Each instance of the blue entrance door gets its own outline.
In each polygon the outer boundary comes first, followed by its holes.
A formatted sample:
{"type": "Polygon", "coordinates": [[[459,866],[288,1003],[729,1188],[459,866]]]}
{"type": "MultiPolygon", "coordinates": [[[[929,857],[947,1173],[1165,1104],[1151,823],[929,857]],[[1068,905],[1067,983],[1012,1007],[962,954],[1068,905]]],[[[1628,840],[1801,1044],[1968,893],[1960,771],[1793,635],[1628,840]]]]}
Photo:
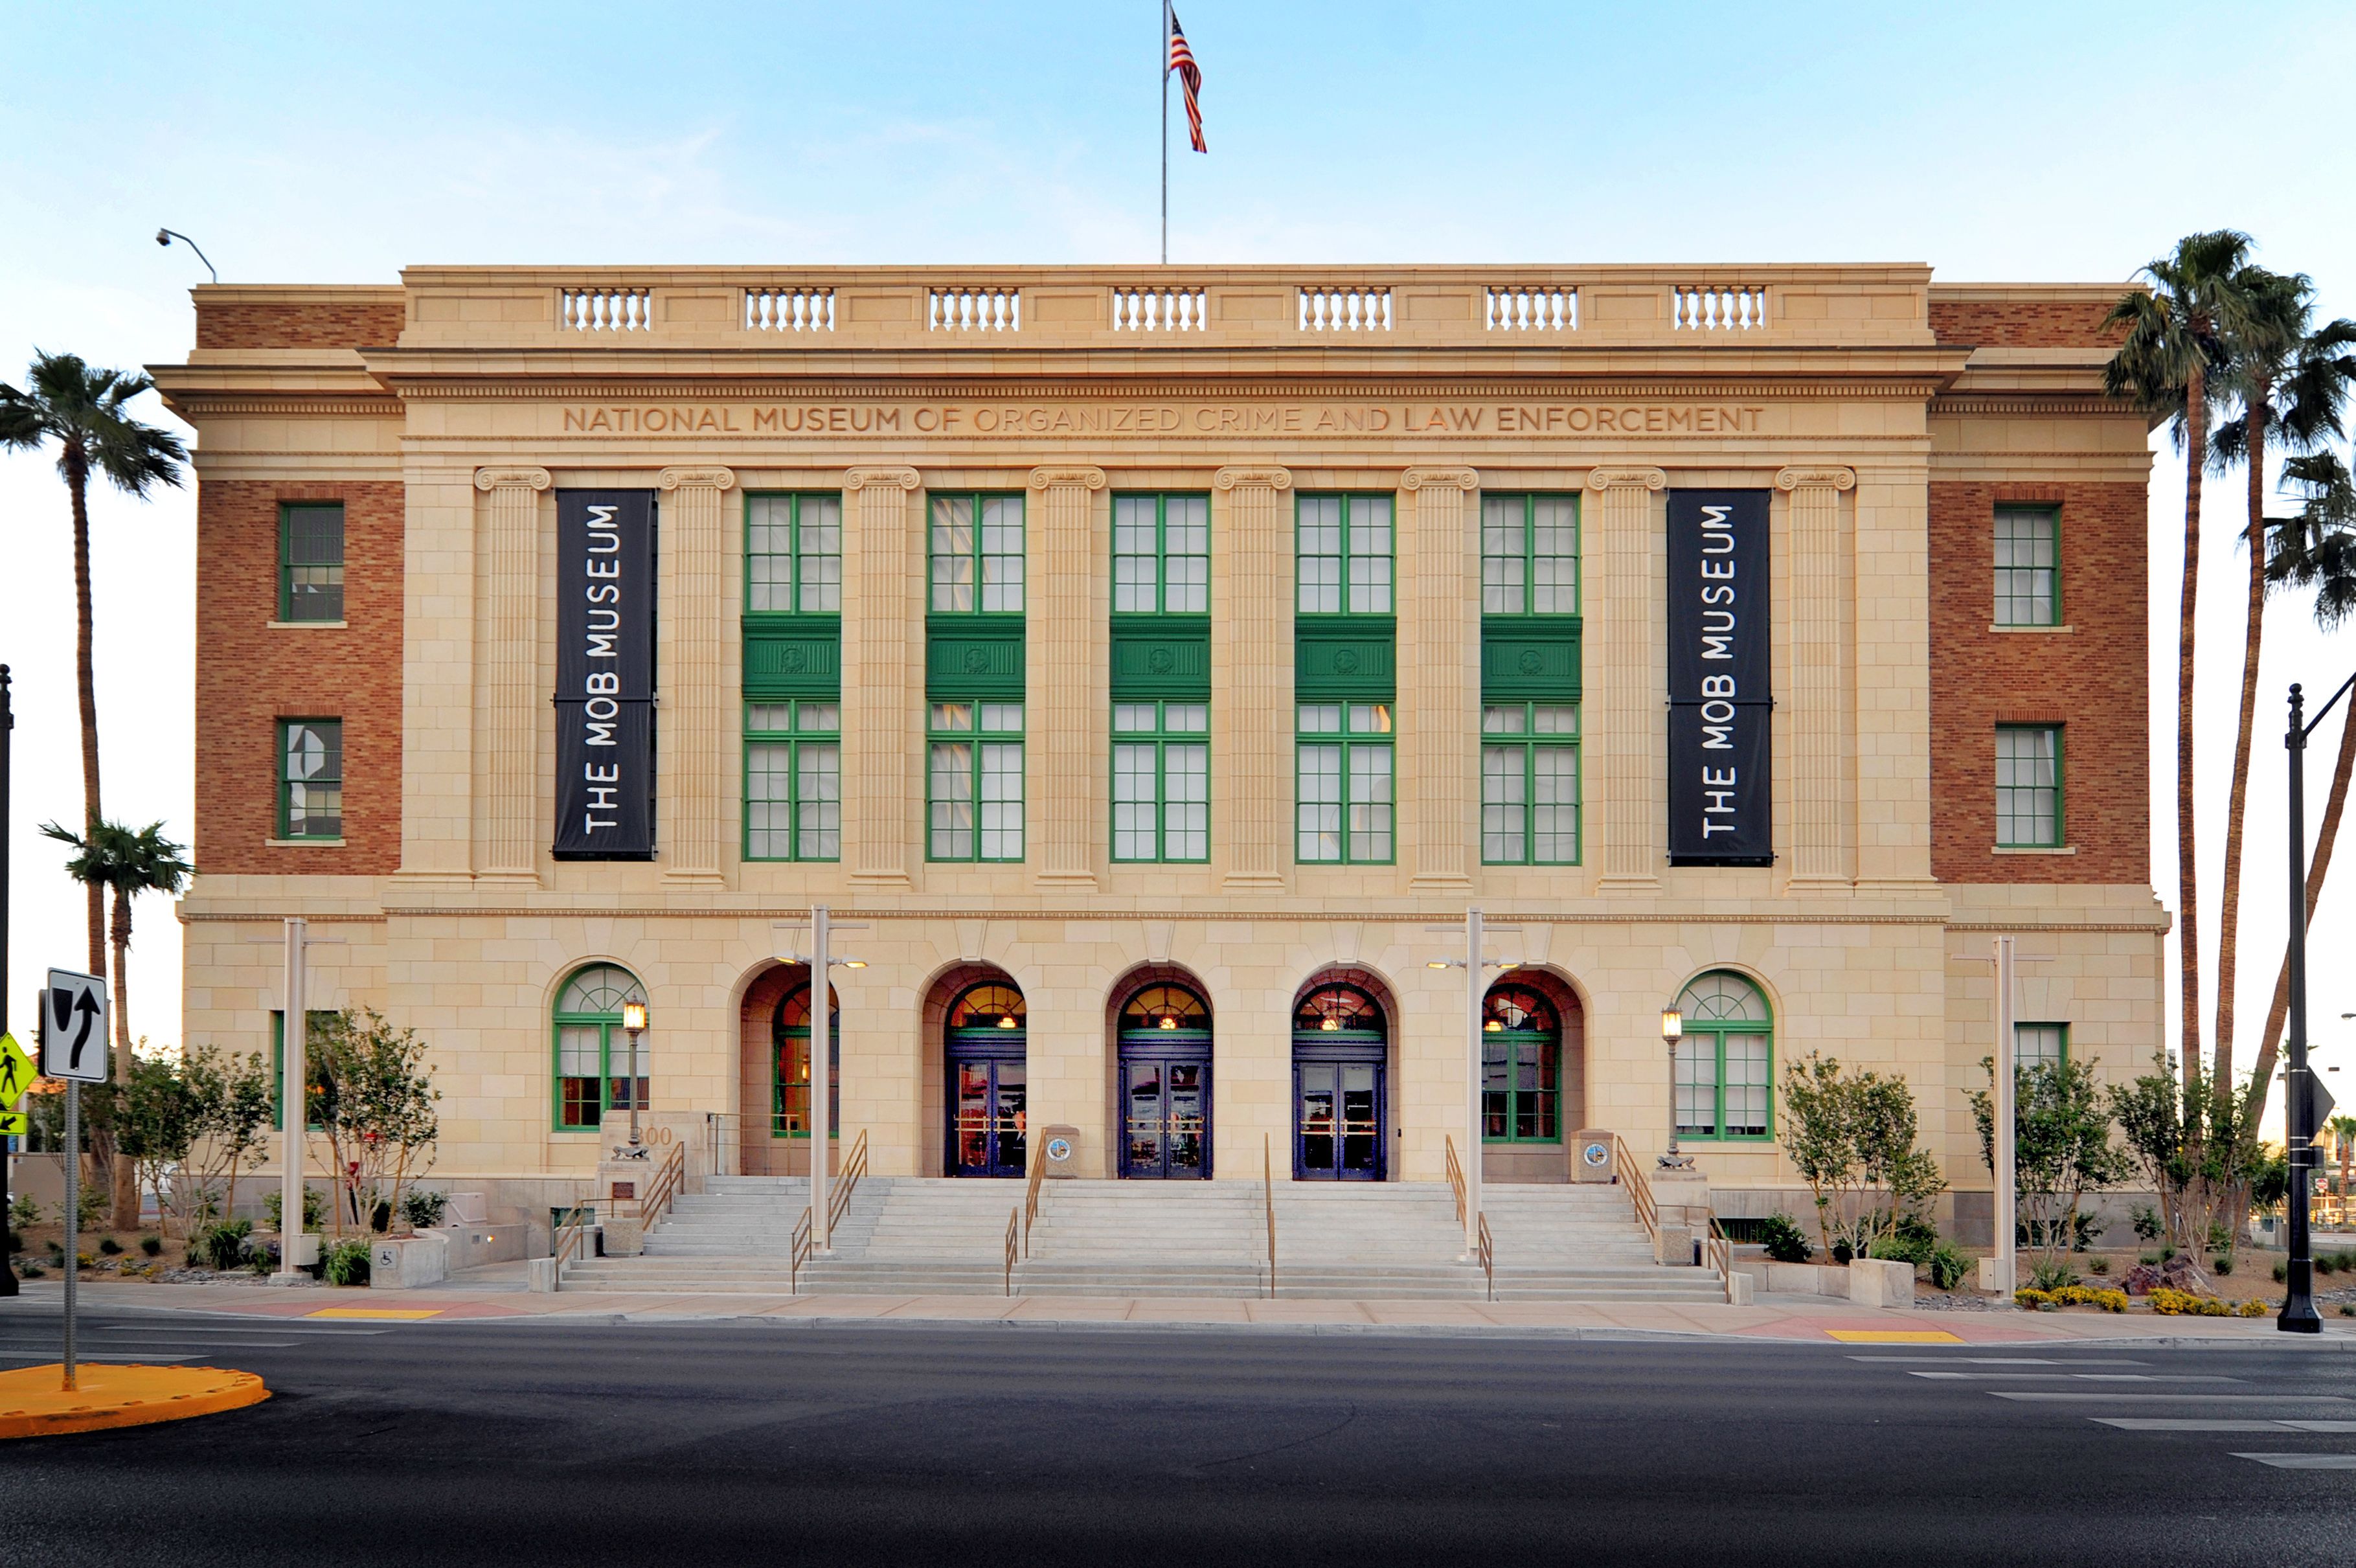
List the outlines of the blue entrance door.
{"type": "Polygon", "coordinates": [[[1362,990],[1335,984],[1312,992],[1296,1011],[1293,1052],[1294,1176],[1301,1180],[1381,1181],[1387,1171],[1387,1024],[1379,1005],[1362,990]]]}
{"type": "Polygon", "coordinates": [[[1027,1172],[1027,1069],[1023,998],[1012,986],[991,984],[970,988],[952,1004],[947,1032],[948,1173],[956,1176],[1021,1177],[1027,1172]]]}
{"type": "Polygon", "coordinates": [[[1124,1007],[1119,1036],[1122,1132],[1121,1176],[1134,1179],[1202,1179],[1211,1176],[1211,1034],[1207,1009],[1193,992],[1174,985],[1152,985],[1141,991],[1124,1007]]]}

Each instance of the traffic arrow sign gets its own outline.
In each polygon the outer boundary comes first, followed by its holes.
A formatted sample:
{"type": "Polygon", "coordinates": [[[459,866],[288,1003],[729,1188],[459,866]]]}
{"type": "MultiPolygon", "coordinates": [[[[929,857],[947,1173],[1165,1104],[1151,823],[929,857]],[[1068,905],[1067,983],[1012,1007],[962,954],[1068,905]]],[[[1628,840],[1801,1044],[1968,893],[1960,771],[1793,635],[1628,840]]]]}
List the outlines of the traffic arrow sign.
{"type": "Polygon", "coordinates": [[[42,1021],[42,1070],[45,1076],[80,1082],[103,1082],[108,1077],[106,982],[101,977],[54,968],[48,972],[42,1021]]]}
{"type": "Polygon", "coordinates": [[[0,1115],[14,1111],[21,1098],[29,1090],[35,1073],[32,1060],[11,1034],[0,1032],[0,1115]]]}
{"type": "Polygon", "coordinates": [[[24,1136],[29,1133],[29,1117],[25,1112],[0,1112],[0,1136],[24,1136]]]}

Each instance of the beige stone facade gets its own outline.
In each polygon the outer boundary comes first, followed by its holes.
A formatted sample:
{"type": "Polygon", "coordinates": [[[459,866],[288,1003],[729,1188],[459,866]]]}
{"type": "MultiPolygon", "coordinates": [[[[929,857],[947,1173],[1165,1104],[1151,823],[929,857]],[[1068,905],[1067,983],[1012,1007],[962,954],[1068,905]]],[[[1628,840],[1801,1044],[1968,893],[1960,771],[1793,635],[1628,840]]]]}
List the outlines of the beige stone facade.
{"type": "MultiPolygon", "coordinates": [[[[1138,975],[1182,976],[1212,1010],[1216,1175],[1258,1179],[1264,1140],[1282,1175],[1294,1130],[1293,1005],[1319,975],[1356,972],[1388,1009],[1388,1177],[1434,1181],[1468,1123],[1463,973],[1437,968],[1469,903],[1512,930],[1490,944],[1567,998],[1560,1121],[1658,1150],[1670,1120],[1659,1011],[1708,971],[1747,976],[1772,1004],[1775,1071],[1813,1049],[1906,1074],[1954,1186],[1987,1188],[1965,1099],[1992,1046],[1987,937],[2014,931],[2030,955],[2021,1017],[2067,1024],[2071,1055],[2126,1075],[2159,1048],[2162,912],[2148,883],[2138,775],[2072,802],[2055,853],[1997,855],[1987,819],[1934,792],[1933,723],[1956,696],[1932,629],[1942,603],[1988,622],[1988,532],[1932,528],[1938,485],[2052,489],[2067,558],[2098,548],[2113,576],[2077,598],[2040,663],[2144,669],[2141,507],[2076,514],[2070,487],[2144,487],[2146,423],[2099,396],[2106,285],[1943,286],[1915,265],[1727,268],[411,270],[397,288],[198,288],[199,348],[155,377],[199,435],[203,584],[196,886],[187,899],[186,1039],[266,1049],[284,916],[315,921],[312,1005],[371,1004],[431,1041],[444,1096],[440,1176],[559,1202],[592,1177],[602,1136],[556,1128],[552,1009],[565,980],[594,961],[627,968],[650,1001],[653,1119],[721,1168],[777,1169],[751,993],[823,903],[866,968],[840,972],[842,1122],[883,1174],[945,1169],[944,980],[1001,972],[1025,999],[1030,1125],[1072,1125],[1088,1172],[1117,1171],[1115,1016],[1138,975]],[[1665,854],[1665,517],[1669,491],[1697,487],[1770,492],[1775,694],[1772,867],[1671,867],[1665,854]],[[593,488],[654,490],[660,501],[658,851],[651,863],[552,860],[557,491],[593,488]],[[1301,865],[1295,851],[1295,507],[1324,493],[1391,498],[1396,523],[1395,851],[1383,865],[1301,865]],[[1482,833],[1482,499],[1530,493],[1579,499],[1581,852],[1575,865],[1484,865],[1482,833]],[[1209,852],[1200,865],[1111,858],[1111,518],[1115,497],[1142,491],[1210,499],[1209,852]],[[927,498],[954,491],[1022,496],[1025,563],[1024,858],[953,865],[926,854],[927,498]],[[784,492],[841,499],[841,856],[826,863],[747,860],[742,732],[746,497],[784,492]],[[262,603],[279,569],[255,503],[398,486],[399,605],[326,628],[270,626],[262,603]],[[341,843],[288,845],[259,828],[271,717],[327,716],[337,703],[349,758],[398,759],[398,793],[349,778],[341,843]]],[[[1796,1183],[1772,1141],[1688,1140],[1732,1214],[1796,1183]]],[[[2106,756],[2143,756],[2145,709],[2063,685],[2010,714],[2103,735],[2106,756]]],[[[1570,1142],[1492,1151],[1491,1179],[1563,1179],[1570,1142]]]]}

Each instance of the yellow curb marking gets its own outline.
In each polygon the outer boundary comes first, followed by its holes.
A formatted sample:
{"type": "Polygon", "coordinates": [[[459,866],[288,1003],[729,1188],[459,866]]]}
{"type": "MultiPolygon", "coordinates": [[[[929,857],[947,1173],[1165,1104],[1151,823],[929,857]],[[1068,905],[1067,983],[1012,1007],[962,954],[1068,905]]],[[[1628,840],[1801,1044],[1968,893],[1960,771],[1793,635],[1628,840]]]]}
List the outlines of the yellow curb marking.
{"type": "Polygon", "coordinates": [[[402,1320],[426,1319],[439,1316],[443,1309],[325,1308],[305,1315],[308,1318],[402,1320]]]}
{"type": "Polygon", "coordinates": [[[1828,1337],[1837,1341],[1854,1343],[1933,1344],[1966,1343],[1959,1336],[1942,1330],[1826,1330],[1828,1337]]]}
{"type": "Polygon", "coordinates": [[[169,1421],[254,1404],[271,1397],[259,1376],[219,1369],[85,1363],[80,1368],[79,1387],[70,1394],[61,1389],[62,1369],[57,1365],[13,1369],[0,1374],[0,1439],[62,1434],[169,1421]]]}

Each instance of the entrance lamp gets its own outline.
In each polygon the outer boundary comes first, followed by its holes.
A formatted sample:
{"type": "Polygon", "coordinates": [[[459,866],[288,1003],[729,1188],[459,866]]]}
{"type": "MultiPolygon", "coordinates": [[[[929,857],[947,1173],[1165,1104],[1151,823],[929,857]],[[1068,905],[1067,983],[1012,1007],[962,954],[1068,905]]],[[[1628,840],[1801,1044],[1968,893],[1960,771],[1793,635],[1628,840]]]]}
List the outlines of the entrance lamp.
{"type": "Polygon", "coordinates": [[[1666,1050],[1668,1065],[1669,1119],[1667,1152],[1657,1159],[1660,1169],[1692,1169],[1693,1156],[1679,1153],[1677,1139],[1676,1085],[1676,1051],[1683,1034],[1684,1020],[1678,1008],[1671,1007],[1663,1010],[1660,1016],[1660,1030],[1666,1050]]]}
{"type": "Polygon", "coordinates": [[[629,1047],[630,1120],[629,1143],[630,1158],[644,1158],[639,1124],[640,1102],[645,1078],[639,1074],[639,1039],[648,1026],[648,1011],[647,1004],[641,1001],[626,1001],[623,1009],[623,1021],[629,1047]]]}

